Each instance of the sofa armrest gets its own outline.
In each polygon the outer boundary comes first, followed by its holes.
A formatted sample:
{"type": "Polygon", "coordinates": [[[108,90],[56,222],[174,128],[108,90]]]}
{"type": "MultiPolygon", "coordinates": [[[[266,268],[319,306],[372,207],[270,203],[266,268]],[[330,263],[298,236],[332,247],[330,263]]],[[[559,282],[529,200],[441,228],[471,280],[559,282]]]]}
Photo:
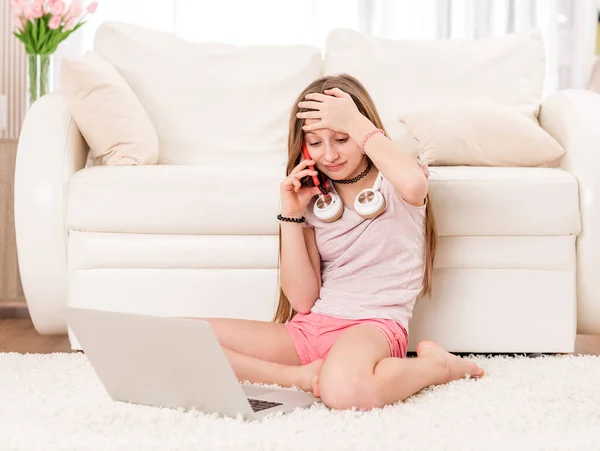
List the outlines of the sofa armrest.
{"type": "Polygon", "coordinates": [[[581,334],[600,333],[600,278],[597,271],[600,266],[600,179],[598,175],[600,170],[600,95],[590,91],[571,89],[557,92],[548,97],[542,104],[539,118],[541,126],[561,144],[566,151],[562,164],[563,168],[575,176],[578,181],[581,222],[581,232],[577,239],[577,284],[578,314],[577,332],[581,334]]]}
{"type": "Polygon", "coordinates": [[[62,334],[68,332],[63,310],[67,303],[67,255],[66,248],[68,232],[65,226],[65,211],[68,179],[75,172],[85,167],[89,149],[71,115],[64,98],[60,93],[53,93],[42,97],[32,105],[25,118],[18,144],[15,170],[14,201],[15,229],[19,267],[25,298],[36,330],[41,334],[62,334]]]}

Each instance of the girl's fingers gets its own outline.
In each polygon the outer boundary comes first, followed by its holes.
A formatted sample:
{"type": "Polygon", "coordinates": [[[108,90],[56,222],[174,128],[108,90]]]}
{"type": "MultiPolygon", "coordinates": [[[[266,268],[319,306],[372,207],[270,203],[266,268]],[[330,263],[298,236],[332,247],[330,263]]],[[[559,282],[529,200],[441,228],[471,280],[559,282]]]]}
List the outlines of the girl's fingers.
{"type": "Polygon", "coordinates": [[[336,88],[329,89],[324,91],[324,93],[328,93],[336,97],[345,97],[346,95],[346,93],[340,89],[336,87],[336,88]]]}
{"type": "Polygon", "coordinates": [[[324,105],[320,102],[314,101],[302,101],[298,103],[298,107],[302,108],[313,109],[319,109],[324,105]]]}
{"type": "Polygon", "coordinates": [[[301,170],[305,168],[309,165],[314,165],[316,161],[312,160],[304,160],[301,162],[292,170],[290,175],[300,171],[301,170]]]}
{"type": "Polygon", "coordinates": [[[326,100],[331,97],[329,96],[324,94],[318,93],[310,93],[305,96],[305,99],[310,100],[314,100],[321,101],[321,102],[326,100]]]}
{"type": "Polygon", "coordinates": [[[302,129],[306,132],[319,129],[322,128],[327,128],[326,125],[325,121],[322,120],[317,123],[310,125],[306,125],[302,126],[302,129]]]}
{"type": "Polygon", "coordinates": [[[322,118],[323,114],[321,111],[309,111],[307,112],[300,112],[296,114],[297,118],[306,119],[318,119],[322,118]]]}
{"type": "Polygon", "coordinates": [[[298,180],[308,175],[312,176],[313,175],[317,175],[318,173],[317,171],[313,171],[309,169],[305,169],[305,170],[300,171],[290,175],[295,179],[298,180]]]}
{"type": "Polygon", "coordinates": [[[284,185],[294,187],[298,184],[300,184],[299,180],[295,178],[290,176],[284,181],[284,185]]]}

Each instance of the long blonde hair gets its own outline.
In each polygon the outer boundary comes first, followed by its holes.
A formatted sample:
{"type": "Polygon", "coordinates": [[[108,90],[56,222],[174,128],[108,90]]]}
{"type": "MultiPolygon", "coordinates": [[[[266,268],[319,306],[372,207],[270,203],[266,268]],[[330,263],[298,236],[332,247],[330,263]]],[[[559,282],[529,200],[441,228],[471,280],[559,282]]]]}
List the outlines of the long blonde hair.
{"type": "MultiPolygon", "coordinates": [[[[326,90],[337,87],[351,96],[359,111],[377,127],[385,130],[373,101],[364,86],[355,78],[347,74],[342,74],[335,76],[324,76],[314,81],[304,89],[293,104],[289,118],[288,151],[288,161],[286,169],[286,177],[300,161],[304,139],[304,133],[302,128],[304,120],[296,118],[298,112],[310,111],[305,108],[299,108],[298,103],[302,101],[308,93],[322,93],[326,90]]],[[[437,237],[434,216],[427,196],[426,219],[426,245],[425,268],[421,296],[430,293],[433,265],[437,243],[437,237]]],[[[278,307],[273,321],[284,323],[292,319],[296,313],[293,309],[283,290],[280,288],[278,307]]],[[[279,263],[281,260],[281,228],[279,228],[279,263]]]]}

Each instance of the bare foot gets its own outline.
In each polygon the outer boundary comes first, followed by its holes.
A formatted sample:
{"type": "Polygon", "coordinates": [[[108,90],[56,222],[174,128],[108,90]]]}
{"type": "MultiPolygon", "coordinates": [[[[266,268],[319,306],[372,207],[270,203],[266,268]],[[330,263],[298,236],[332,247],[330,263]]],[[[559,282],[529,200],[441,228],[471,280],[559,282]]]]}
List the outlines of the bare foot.
{"type": "Polygon", "coordinates": [[[471,377],[479,378],[484,375],[484,371],[475,363],[452,354],[448,352],[435,342],[426,340],[421,342],[417,345],[416,352],[419,357],[435,357],[442,363],[443,367],[447,372],[447,375],[442,383],[446,383],[452,381],[464,378],[468,375],[471,377]]]}
{"type": "Polygon", "coordinates": [[[314,361],[307,365],[302,366],[299,370],[300,374],[298,381],[297,386],[304,391],[313,392],[314,396],[320,397],[318,386],[318,381],[324,361],[323,359],[319,359],[314,361]]]}

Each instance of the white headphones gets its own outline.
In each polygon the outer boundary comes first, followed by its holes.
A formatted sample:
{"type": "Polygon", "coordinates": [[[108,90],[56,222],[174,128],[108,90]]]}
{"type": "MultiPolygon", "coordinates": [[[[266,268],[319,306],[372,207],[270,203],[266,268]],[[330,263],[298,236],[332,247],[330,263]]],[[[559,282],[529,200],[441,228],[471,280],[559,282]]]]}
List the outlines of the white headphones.
{"type": "MultiPolygon", "coordinates": [[[[386,200],[380,190],[383,179],[383,175],[380,171],[372,188],[367,188],[361,191],[356,197],[354,203],[354,209],[358,215],[366,219],[371,219],[380,215],[386,208],[386,200]]],[[[335,221],[342,216],[344,209],[343,203],[338,194],[329,192],[328,194],[320,194],[314,204],[313,210],[316,217],[323,222],[330,223],[335,221]]]]}

